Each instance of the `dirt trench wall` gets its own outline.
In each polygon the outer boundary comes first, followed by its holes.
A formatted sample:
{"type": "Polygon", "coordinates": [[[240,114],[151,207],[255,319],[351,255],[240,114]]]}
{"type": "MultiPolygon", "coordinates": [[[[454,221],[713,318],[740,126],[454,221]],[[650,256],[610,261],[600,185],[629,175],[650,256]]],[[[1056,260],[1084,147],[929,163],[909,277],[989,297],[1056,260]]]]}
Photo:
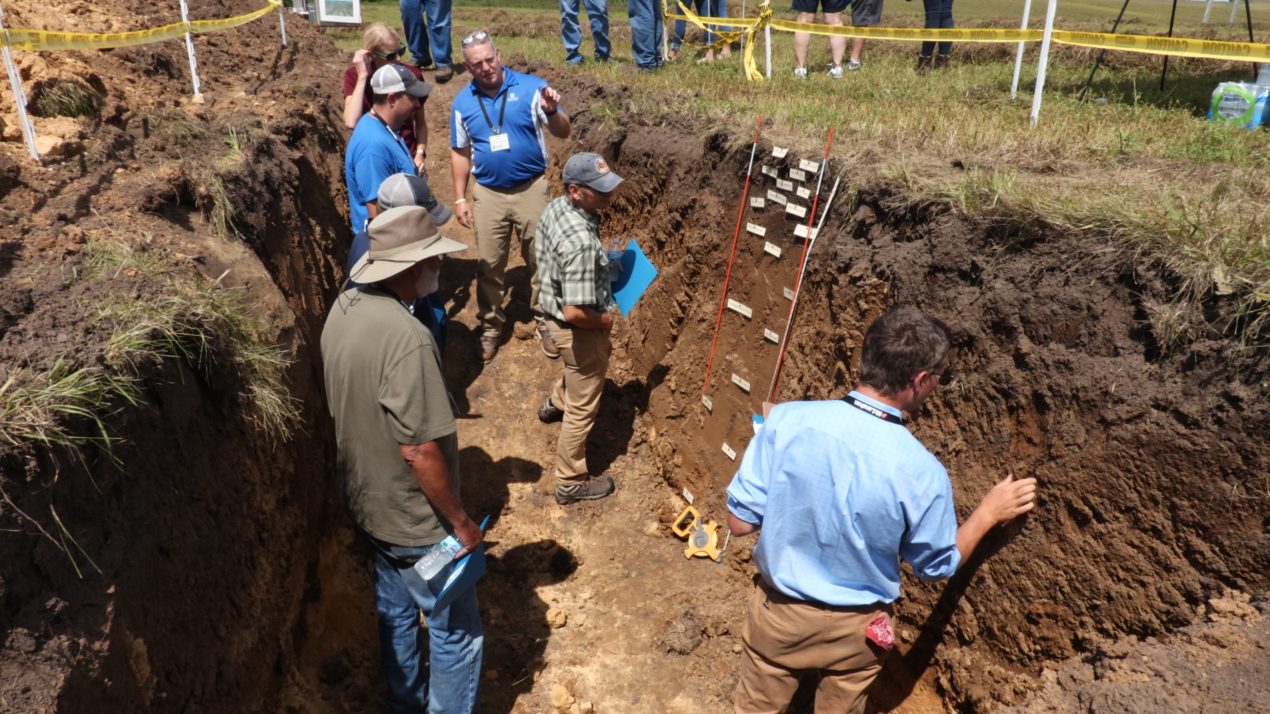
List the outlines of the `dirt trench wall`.
{"type": "MultiPolygon", "coordinates": [[[[1039,477],[1042,490],[1035,513],[990,535],[980,552],[946,585],[923,585],[909,577],[900,609],[900,634],[910,653],[890,661],[878,701],[894,706],[932,662],[950,701],[969,706],[1019,700],[1040,665],[1087,651],[1103,638],[1156,635],[1193,620],[1197,606],[1226,589],[1265,593],[1270,554],[1267,532],[1270,413],[1263,389],[1267,357],[1229,342],[1203,341],[1171,354],[1159,348],[1146,321],[1143,302],[1169,300],[1169,277],[1130,253],[1040,227],[977,221],[938,205],[913,205],[889,185],[855,185],[851,166],[833,165],[846,179],[811,258],[777,400],[840,397],[856,382],[859,342],[868,323],[892,304],[910,302],[946,320],[954,331],[956,386],[940,390],[912,425],[915,433],[949,469],[962,520],[994,482],[1009,472],[1039,477]]],[[[763,327],[782,332],[801,241],[790,235],[796,222],[771,209],[747,211],[745,219],[768,229],[765,239],[743,231],[728,295],[753,309],[751,320],[726,310],[709,382],[713,413],[701,406],[700,397],[750,144],[728,131],[684,125],[643,125],[633,116],[616,128],[582,116],[575,131],[583,144],[604,152],[627,181],[604,230],[637,238],[662,273],[618,337],[630,377],[643,380],[641,433],[653,444],[670,487],[690,489],[717,518],[723,514],[723,492],[737,465],[721,451],[725,440],[740,456],[752,432],[750,422],[769,386],[777,348],[763,337],[763,327]],[[763,252],[764,241],[780,244],[781,259],[763,252]],[[752,384],[748,395],[731,381],[734,373],[752,384]]],[[[758,161],[780,168],[782,179],[798,159],[772,160],[765,140],[758,161]]],[[[775,187],[755,167],[751,197],[775,187]]]]}

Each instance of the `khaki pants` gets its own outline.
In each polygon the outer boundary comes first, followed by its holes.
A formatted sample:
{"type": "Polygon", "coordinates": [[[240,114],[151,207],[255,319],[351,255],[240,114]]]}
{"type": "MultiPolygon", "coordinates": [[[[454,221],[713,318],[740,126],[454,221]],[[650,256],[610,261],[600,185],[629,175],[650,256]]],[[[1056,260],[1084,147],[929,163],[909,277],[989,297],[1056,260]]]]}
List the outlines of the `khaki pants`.
{"type": "Polygon", "coordinates": [[[546,324],[559,350],[564,373],[556,384],[551,397],[552,403],[564,412],[557,449],[555,478],[557,482],[585,480],[589,476],[585,456],[587,438],[597,415],[611,352],[610,335],[609,331],[563,327],[549,318],[546,324]]]}
{"type": "Polygon", "coordinates": [[[474,225],[478,255],[477,288],[478,313],[485,334],[500,335],[507,318],[502,307],[505,296],[505,274],[513,232],[519,235],[521,255],[530,274],[531,285],[530,306],[535,315],[542,313],[538,305],[540,284],[537,272],[534,235],[541,214],[548,202],[548,182],[544,174],[509,189],[489,188],[473,182],[473,201],[474,225]]]}
{"type": "Polygon", "coordinates": [[[816,713],[857,714],[865,711],[866,690],[879,673],[885,652],[866,640],[866,627],[878,614],[889,611],[889,606],[876,605],[858,608],[832,608],[793,600],[770,588],[760,579],[751,596],[743,633],[744,652],[740,679],[733,696],[736,714],[775,714],[786,710],[798,686],[800,672],[818,671],[821,677],[815,696],[816,713]]]}

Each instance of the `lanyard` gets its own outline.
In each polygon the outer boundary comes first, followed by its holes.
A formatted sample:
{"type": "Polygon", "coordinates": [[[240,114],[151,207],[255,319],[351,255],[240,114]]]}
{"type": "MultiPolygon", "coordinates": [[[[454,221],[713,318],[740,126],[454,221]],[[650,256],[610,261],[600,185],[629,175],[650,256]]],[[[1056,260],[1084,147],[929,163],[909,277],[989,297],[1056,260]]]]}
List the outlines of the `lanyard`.
{"type": "Polygon", "coordinates": [[[369,113],[376,119],[377,119],[393,138],[395,142],[405,153],[413,164],[413,156],[411,156],[410,151],[399,134],[391,128],[383,118],[372,108],[369,113]]]}
{"type": "Polygon", "coordinates": [[[851,396],[841,398],[843,401],[860,410],[884,421],[897,424],[902,426],[906,423],[903,418],[869,404],[851,396]]]}
{"type": "Polygon", "coordinates": [[[494,134],[501,134],[502,130],[508,96],[510,91],[504,84],[504,91],[499,111],[498,124],[496,125],[491,121],[490,117],[485,108],[483,98],[483,93],[477,90],[478,104],[485,120],[492,130],[494,134]]]}

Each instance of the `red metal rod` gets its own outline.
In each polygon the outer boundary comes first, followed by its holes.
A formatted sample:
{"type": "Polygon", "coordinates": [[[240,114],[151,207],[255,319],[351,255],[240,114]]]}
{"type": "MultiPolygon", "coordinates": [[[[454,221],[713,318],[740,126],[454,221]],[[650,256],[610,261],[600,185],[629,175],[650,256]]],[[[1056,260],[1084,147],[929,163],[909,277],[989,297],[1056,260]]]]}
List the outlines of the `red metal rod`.
{"type": "Polygon", "coordinates": [[[703,381],[702,396],[706,396],[709,388],[709,379],[723,315],[725,309],[730,280],[745,211],[755,157],[759,140],[763,116],[759,115],[756,125],[751,153],[739,206],[736,224],[720,303],[703,381]]]}

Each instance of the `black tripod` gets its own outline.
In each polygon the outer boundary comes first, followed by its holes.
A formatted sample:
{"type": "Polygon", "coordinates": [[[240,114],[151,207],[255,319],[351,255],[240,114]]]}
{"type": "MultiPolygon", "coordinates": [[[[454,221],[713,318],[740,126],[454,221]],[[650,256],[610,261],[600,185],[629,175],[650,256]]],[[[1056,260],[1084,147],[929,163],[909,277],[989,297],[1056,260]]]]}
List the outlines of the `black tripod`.
{"type": "MultiPolygon", "coordinates": [[[[1096,73],[1100,66],[1106,51],[1105,48],[1099,52],[1088,78],[1078,97],[1078,101],[1084,101],[1096,73]]],[[[1251,20],[1250,0],[1243,0],[1244,4],[1249,43],[1255,42],[1251,20]]],[[[1124,0],[1122,7],[1111,29],[1111,34],[1115,34],[1124,16],[1130,0],[1124,0]]],[[[1178,0],[1173,0],[1167,37],[1173,37],[1175,20],[1178,0]]],[[[1169,64],[1169,56],[1165,55],[1163,63],[1160,84],[1160,90],[1164,90],[1169,64]]],[[[1254,78],[1256,75],[1255,66],[1253,70],[1254,78]]],[[[1240,0],[1231,0],[1232,3],[1240,0]]]]}

